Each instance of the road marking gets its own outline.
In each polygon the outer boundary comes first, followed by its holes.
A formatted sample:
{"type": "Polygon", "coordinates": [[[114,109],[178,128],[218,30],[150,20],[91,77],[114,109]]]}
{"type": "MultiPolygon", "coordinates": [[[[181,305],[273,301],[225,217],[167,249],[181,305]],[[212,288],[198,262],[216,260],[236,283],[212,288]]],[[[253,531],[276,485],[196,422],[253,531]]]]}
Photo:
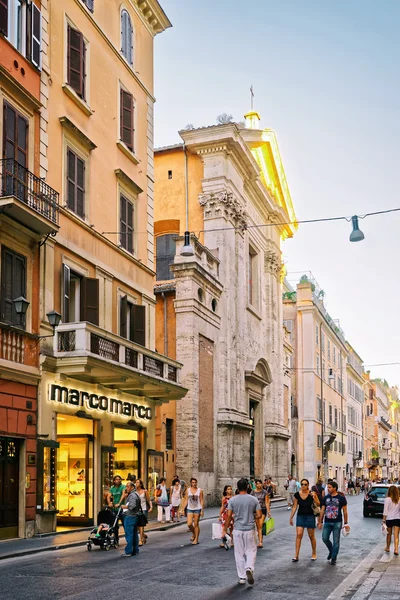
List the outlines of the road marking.
{"type": "MultiPolygon", "coordinates": [[[[358,585],[362,578],[369,575],[369,572],[373,566],[374,563],[380,558],[384,548],[384,543],[380,542],[367,556],[342,582],[327,598],[326,600],[340,600],[346,597],[349,598],[349,592],[358,585]]],[[[371,574],[368,578],[376,584],[379,579],[371,574]]],[[[367,596],[365,595],[358,596],[354,595],[354,600],[361,600],[367,596]]]]}

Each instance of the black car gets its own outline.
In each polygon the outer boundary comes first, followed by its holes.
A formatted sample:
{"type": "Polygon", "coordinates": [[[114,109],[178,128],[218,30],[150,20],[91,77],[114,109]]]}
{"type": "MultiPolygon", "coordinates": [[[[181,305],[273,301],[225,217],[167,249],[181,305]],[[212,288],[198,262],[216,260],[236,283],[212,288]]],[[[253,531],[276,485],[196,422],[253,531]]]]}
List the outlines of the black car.
{"type": "Polygon", "coordinates": [[[387,496],[388,490],[391,484],[373,484],[370,490],[365,493],[363,504],[363,516],[366,517],[377,514],[382,514],[384,507],[384,501],[387,496]]]}

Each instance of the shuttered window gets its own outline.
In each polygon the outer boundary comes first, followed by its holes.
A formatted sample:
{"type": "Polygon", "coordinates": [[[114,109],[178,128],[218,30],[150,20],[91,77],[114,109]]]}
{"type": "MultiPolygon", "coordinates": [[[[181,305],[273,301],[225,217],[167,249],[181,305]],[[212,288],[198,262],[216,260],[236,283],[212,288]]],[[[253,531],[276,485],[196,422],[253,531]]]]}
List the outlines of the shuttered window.
{"type": "Polygon", "coordinates": [[[157,281],[169,280],[174,278],[174,275],[170,268],[174,261],[176,250],[176,245],[174,239],[174,234],[169,234],[165,235],[159,236],[156,239],[156,277],[157,281]]]}
{"type": "Polygon", "coordinates": [[[7,323],[23,328],[25,328],[25,315],[18,315],[15,310],[14,301],[18,297],[22,296],[26,297],[26,258],[3,246],[1,256],[2,260],[1,265],[1,321],[7,323]]]}
{"type": "Polygon", "coordinates": [[[131,19],[129,14],[125,9],[121,11],[121,52],[122,54],[130,65],[133,65],[133,29],[131,19]]]}
{"type": "Polygon", "coordinates": [[[120,336],[130,340],[145,347],[145,321],[146,315],[145,306],[134,304],[129,302],[126,295],[120,299],[120,336]]]}
{"type": "Polygon", "coordinates": [[[133,153],[134,150],[134,107],[132,94],[122,89],[121,88],[120,97],[120,138],[133,153]]]}
{"type": "Polygon", "coordinates": [[[85,215],[85,161],[76,155],[72,150],[68,148],[67,153],[67,207],[83,219],[85,215]]]}
{"type": "Polygon", "coordinates": [[[0,0],[0,33],[6,36],[8,35],[8,6],[9,0],[0,0]]]}
{"type": "Polygon", "coordinates": [[[68,25],[68,44],[67,59],[68,83],[75,92],[83,99],[85,99],[85,58],[86,48],[82,33],[68,25]]]}
{"type": "Polygon", "coordinates": [[[129,252],[133,254],[133,229],[134,211],[134,207],[132,203],[125,197],[121,193],[120,200],[120,245],[129,252]]]}
{"type": "Polygon", "coordinates": [[[68,265],[62,264],[62,316],[63,322],[72,322],[86,321],[99,326],[99,279],[84,277],[76,273],[72,272],[68,265]],[[80,285],[75,285],[78,280],[80,285]]]}
{"type": "Polygon", "coordinates": [[[41,13],[34,3],[32,4],[32,8],[31,43],[31,60],[34,65],[39,68],[41,67],[41,13]]]}
{"type": "Polygon", "coordinates": [[[80,320],[89,322],[95,325],[99,326],[99,280],[95,278],[86,278],[82,278],[81,289],[81,311],[80,320]]]}

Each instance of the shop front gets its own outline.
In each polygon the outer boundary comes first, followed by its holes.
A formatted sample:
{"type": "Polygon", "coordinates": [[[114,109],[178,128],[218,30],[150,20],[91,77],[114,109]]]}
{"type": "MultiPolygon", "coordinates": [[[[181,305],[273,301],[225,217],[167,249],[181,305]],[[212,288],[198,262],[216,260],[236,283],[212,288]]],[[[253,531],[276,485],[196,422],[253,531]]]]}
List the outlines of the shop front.
{"type": "Polygon", "coordinates": [[[95,522],[97,513],[104,505],[114,476],[120,475],[124,484],[129,480],[140,478],[153,491],[160,476],[164,474],[163,454],[155,451],[155,401],[147,398],[113,392],[97,385],[90,385],[64,376],[61,381],[55,374],[42,380],[39,424],[42,436],[38,451],[41,470],[37,509],[37,531],[41,533],[65,528],[90,525],[95,522]]]}

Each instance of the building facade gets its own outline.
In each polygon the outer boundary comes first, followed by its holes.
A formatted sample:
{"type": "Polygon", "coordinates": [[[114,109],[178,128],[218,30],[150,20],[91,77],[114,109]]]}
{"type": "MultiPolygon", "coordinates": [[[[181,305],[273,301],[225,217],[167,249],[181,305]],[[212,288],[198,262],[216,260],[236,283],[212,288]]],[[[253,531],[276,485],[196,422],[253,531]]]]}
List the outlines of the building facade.
{"type": "Polygon", "coordinates": [[[347,453],[346,474],[347,478],[361,477],[363,473],[363,417],[364,391],[363,387],[364,383],[362,360],[348,342],[347,344],[348,354],[346,368],[346,373],[347,385],[346,389],[347,397],[347,453]]]}
{"type": "Polygon", "coordinates": [[[375,385],[370,376],[370,372],[364,373],[364,416],[363,439],[363,452],[364,478],[370,480],[375,480],[378,476],[379,459],[378,442],[378,404],[375,392],[375,385]]]}
{"type": "Polygon", "coordinates": [[[305,274],[301,278],[295,290],[286,289],[283,295],[283,313],[285,326],[294,332],[293,337],[294,353],[292,383],[292,430],[293,450],[292,461],[296,466],[294,472],[299,477],[305,477],[314,482],[319,477],[326,479],[332,476],[342,487],[346,473],[347,421],[347,409],[343,386],[348,351],[346,345],[344,335],[338,324],[328,315],[323,302],[324,294],[311,274],[305,274]]]}
{"type": "Polygon", "coordinates": [[[36,501],[36,529],[40,532],[54,531],[58,525],[87,525],[93,522],[115,474],[120,474],[124,482],[135,476],[141,478],[152,492],[164,470],[164,457],[156,449],[156,416],[163,404],[183,397],[186,391],[180,384],[180,364],[155,351],[155,325],[153,211],[154,170],[153,157],[153,38],[171,25],[157,1],[106,2],[69,0],[63,3],[42,2],[43,44],[40,95],[41,99],[39,159],[41,174],[60,190],[60,230],[55,238],[47,237],[40,251],[40,320],[42,334],[52,333],[44,317],[50,306],[60,313],[61,321],[53,337],[41,341],[41,376],[38,413],[38,452],[41,468],[36,501]]]}
{"type": "Polygon", "coordinates": [[[37,450],[37,425],[39,369],[39,335],[41,322],[40,289],[43,282],[40,265],[43,243],[47,236],[56,234],[59,229],[59,193],[49,186],[40,169],[39,132],[41,105],[41,60],[42,38],[40,1],[24,2],[9,0],[0,4],[0,132],[1,146],[0,169],[0,262],[1,273],[0,314],[0,539],[15,537],[30,537],[35,533],[36,492],[40,466],[37,450]]]}
{"type": "Polygon", "coordinates": [[[376,417],[378,425],[378,456],[379,462],[377,475],[379,479],[385,479],[389,478],[390,456],[390,435],[392,428],[390,421],[390,407],[389,388],[385,381],[374,379],[375,388],[375,392],[377,400],[377,417],[376,417]]]}
{"type": "Polygon", "coordinates": [[[160,305],[156,339],[165,344],[165,331],[170,335],[170,319],[174,319],[173,336],[176,341],[176,359],[183,363],[182,382],[189,391],[185,401],[176,404],[176,469],[185,479],[195,474],[206,491],[207,503],[214,502],[221,486],[243,475],[270,475],[281,481],[287,476],[289,427],[284,397],[283,342],[281,295],[282,264],[280,240],[293,235],[296,226],[283,224],[296,221],[275,136],[272,131],[260,129],[258,113],[249,113],[246,117],[246,129],[233,123],[179,132],[184,143],[156,151],[155,223],[157,266],[157,301],[160,305]],[[195,232],[191,237],[192,252],[182,256],[184,230],[195,232]],[[165,327],[164,306],[169,316],[165,327]]]}

